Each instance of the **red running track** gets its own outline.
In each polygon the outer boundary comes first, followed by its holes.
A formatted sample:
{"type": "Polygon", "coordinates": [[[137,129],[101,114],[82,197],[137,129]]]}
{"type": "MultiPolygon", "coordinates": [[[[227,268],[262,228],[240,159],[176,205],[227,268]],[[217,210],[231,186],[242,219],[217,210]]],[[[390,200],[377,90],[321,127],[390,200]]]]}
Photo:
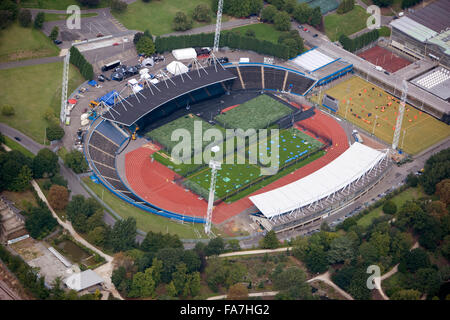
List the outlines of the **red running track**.
{"type": "MultiPolygon", "coordinates": [[[[126,154],[126,175],[128,182],[135,193],[150,203],[166,210],[181,214],[204,217],[206,216],[207,204],[206,200],[200,200],[197,195],[172,182],[175,176],[173,171],[156,161],[151,161],[150,155],[160,149],[153,144],[150,149],[147,145],[126,154]]],[[[289,174],[253,193],[254,195],[272,190],[300,179],[316,171],[334,160],[349,147],[347,137],[343,129],[336,120],[316,109],[316,114],[311,118],[301,121],[301,126],[296,124],[297,128],[315,137],[311,132],[319,133],[332,141],[332,146],[326,149],[326,154],[320,158],[289,174]]],[[[249,208],[253,205],[248,196],[230,204],[221,203],[214,209],[213,220],[215,224],[221,223],[249,208]]]]}

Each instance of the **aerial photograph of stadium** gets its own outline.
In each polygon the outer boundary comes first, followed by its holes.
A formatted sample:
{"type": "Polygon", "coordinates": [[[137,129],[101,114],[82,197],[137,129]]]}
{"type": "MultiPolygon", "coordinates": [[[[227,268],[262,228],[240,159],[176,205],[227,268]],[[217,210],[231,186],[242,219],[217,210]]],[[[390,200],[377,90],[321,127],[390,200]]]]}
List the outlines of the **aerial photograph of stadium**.
{"type": "Polygon", "coordinates": [[[283,300],[309,301],[350,300],[450,300],[450,0],[0,0],[0,300],[170,300],[171,306],[148,302],[171,319],[225,318],[234,314],[246,317],[281,316],[283,300]]]}

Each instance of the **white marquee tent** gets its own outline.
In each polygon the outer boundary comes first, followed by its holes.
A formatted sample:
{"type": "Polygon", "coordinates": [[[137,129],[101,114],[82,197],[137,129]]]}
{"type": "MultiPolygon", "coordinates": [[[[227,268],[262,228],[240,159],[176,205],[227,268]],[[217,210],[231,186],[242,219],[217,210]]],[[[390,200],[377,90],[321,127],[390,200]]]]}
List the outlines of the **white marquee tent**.
{"type": "Polygon", "coordinates": [[[183,48],[185,49],[180,49],[172,50],[172,54],[176,60],[182,60],[195,59],[197,56],[197,54],[194,48],[183,48]]]}
{"type": "Polygon", "coordinates": [[[271,218],[291,211],[311,204],[328,196],[344,188],[362,177],[381,162],[386,157],[387,153],[378,151],[355,141],[355,143],[336,159],[320,169],[309,175],[301,179],[279,188],[250,197],[250,199],[263,214],[266,218],[271,218]]]}
{"type": "Polygon", "coordinates": [[[182,63],[178,61],[174,61],[169,64],[166,66],[167,71],[173,75],[179,75],[185,73],[189,71],[188,67],[182,63]]]}

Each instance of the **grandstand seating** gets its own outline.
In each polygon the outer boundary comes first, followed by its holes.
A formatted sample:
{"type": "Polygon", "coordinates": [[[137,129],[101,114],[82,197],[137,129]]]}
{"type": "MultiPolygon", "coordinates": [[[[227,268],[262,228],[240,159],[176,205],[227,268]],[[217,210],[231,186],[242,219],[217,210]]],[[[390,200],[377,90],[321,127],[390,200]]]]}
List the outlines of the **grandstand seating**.
{"type": "Polygon", "coordinates": [[[294,72],[290,72],[289,70],[274,68],[266,65],[262,68],[259,66],[245,66],[241,65],[238,67],[231,67],[227,69],[239,78],[235,79],[232,86],[232,90],[253,89],[261,89],[282,91],[285,80],[286,73],[287,73],[287,77],[284,91],[289,91],[295,94],[304,95],[307,90],[314,84],[314,80],[306,77],[294,72]],[[264,89],[262,86],[262,78],[261,69],[264,73],[264,89]],[[243,88],[239,77],[240,72],[245,88],[243,88]]]}
{"type": "Polygon", "coordinates": [[[240,69],[242,78],[245,84],[246,89],[260,89],[262,88],[262,84],[261,67],[259,66],[250,66],[242,67],[241,65],[240,69]]]}
{"type": "Polygon", "coordinates": [[[125,136],[118,130],[108,121],[103,121],[97,126],[96,130],[115,142],[115,143],[119,145],[124,142],[123,141],[127,139],[127,137],[125,136]]]}
{"type": "Polygon", "coordinates": [[[264,76],[265,88],[277,90],[283,90],[283,85],[285,76],[287,71],[273,68],[264,68],[264,76]]]}
{"type": "Polygon", "coordinates": [[[450,70],[448,70],[444,68],[439,68],[434,72],[429,74],[416,82],[418,84],[428,89],[429,89],[438,85],[445,81],[449,80],[450,78],[450,70]]]}

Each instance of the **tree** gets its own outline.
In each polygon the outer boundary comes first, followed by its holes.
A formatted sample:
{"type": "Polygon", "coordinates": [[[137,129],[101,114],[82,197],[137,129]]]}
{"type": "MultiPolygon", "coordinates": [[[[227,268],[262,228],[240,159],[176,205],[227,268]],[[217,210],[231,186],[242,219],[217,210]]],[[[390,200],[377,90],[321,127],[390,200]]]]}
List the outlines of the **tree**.
{"type": "Polygon", "coordinates": [[[373,3],[378,6],[383,7],[387,7],[392,5],[393,1],[394,0],[373,0],[373,3]]]}
{"type": "Polygon", "coordinates": [[[419,291],[411,289],[403,289],[405,290],[400,290],[395,292],[391,297],[391,300],[420,300],[421,293],[419,291]]]}
{"type": "Polygon", "coordinates": [[[423,173],[420,177],[419,182],[424,188],[425,194],[432,195],[436,190],[436,185],[442,180],[450,178],[450,147],[435,154],[428,159],[425,164],[423,173]]]}
{"type": "Polygon", "coordinates": [[[110,4],[111,10],[118,13],[122,13],[126,11],[127,9],[128,4],[124,1],[118,0],[110,0],[110,4]]]}
{"type": "Polygon", "coordinates": [[[385,233],[382,233],[377,231],[372,234],[369,241],[372,246],[377,250],[377,254],[379,258],[380,257],[387,256],[389,252],[390,248],[390,238],[389,234],[385,233]]]}
{"type": "Polygon", "coordinates": [[[210,240],[208,244],[205,248],[205,254],[206,256],[217,255],[222,254],[224,250],[225,244],[222,238],[221,237],[217,237],[215,238],[210,240]]]}
{"type": "Polygon", "coordinates": [[[447,205],[450,204],[450,179],[444,179],[436,185],[436,193],[439,197],[439,199],[447,205]]]}
{"type": "Polygon", "coordinates": [[[303,300],[312,298],[311,290],[310,286],[306,282],[306,276],[305,272],[301,269],[297,267],[291,267],[287,269],[276,275],[273,279],[274,288],[281,291],[280,293],[284,294],[284,298],[296,300],[303,300]]]}
{"type": "Polygon", "coordinates": [[[304,260],[307,267],[312,273],[321,273],[326,271],[328,267],[327,255],[322,246],[315,244],[310,244],[309,250],[307,252],[304,260]]]}
{"type": "Polygon", "coordinates": [[[199,4],[194,8],[193,15],[193,19],[199,22],[205,22],[207,23],[211,22],[211,15],[212,11],[211,10],[207,4],[199,4]]]}
{"type": "Polygon", "coordinates": [[[284,0],[282,8],[282,10],[288,12],[286,13],[292,14],[297,5],[297,1],[295,0],[284,0]]]}
{"type": "Polygon", "coordinates": [[[247,29],[245,33],[245,36],[250,37],[254,37],[256,36],[255,31],[251,29],[247,29]]]}
{"type": "Polygon", "coordinates": [[[176,266],[176,270],[172,275],[172,281],[174,285],[176,291],[176,295],[180,295],[183,291],[185,287],[187,280],[187,271],[185,263],[181,263],[176,266]]]}
{"type": "Polygon", "coordinates": [[[59,28],[58,26],[54,26],[51,31],[50,35],[49,36],[51,40],[55,41],[57,39],[59,32],[59,28]]]}
{"type": "Polygon", "coordinates": [[[161,273],[161,281],[165,283],[169,283],[172,279],[172,275],[176,270],[177,265],[183,262],[184,248],[164,248],[157,251],[156,258],[163,262],[163,267],[161,273]]]}
{"type": "Polygon", "coordinates": [[[422,292],[427,294],[429,296],[434,296],[438,292],[440,285],[440,278],[438,273],[435,269],[431,268],[420,268],[413,276],[412,287],[422,292]]]}
{"type": "Polygon", "coordinates": [[[59,170],[58,160],[58,156],[48,148],[42,148],[33,159],[32,166],[34,177],[38,179],[44,177],[48,176],[52,176],[58,172],[59,170]]]}
{"type": "Polygon", "coordinates": [[[99,5],[100,1],[101,0],[78,0],[79,3],[84,6],[93,7],[97,7],[99,5]]]}
{"type": "Polygon", "coordinates": [[[240,251],[241,249],[239,242],[240,241],[236,239],[232,239],[227,242],[227,250],[232,252],[236,251],[240,251]]]}
{"type": "Polygon", "coordinates": [[[49,203],[54,210],[64,210],[66,207],[68,203],[69,199],[69,193],[67,189],[67,188],[58,185],[54,185],[50,188],[48,198],[49,203]]]}
{"type": "Polygon", "coordinates": [[[43,12],[38,12],[35,18],[34,23],[34,27],[37,29],[42,29],[45,19],[45,13],[43,12]]]}
{"type": "Polygon", "coordinates": [[[46,130],[46,136],[49,141],[60,140],[64,135],[65,134],[64,129],[59,126],[59,124],[55,123],[50,123],[46,130]]]}
{"type": "Polygon", "coordinates": [[[155,46],[152,39],[146,36],[142,36],[138,41],[136,45],[136,49],[138,53],[143,54],[147,56],[152,56],[155,52],[155,46]]]}
{"type": "Polygon", "coordinates": [[[411,187],[417,187],[419,180],[417,176],[413,173],[409,173],[406,178],[406,184],[411,187]]]}
{"type": "Polygon", "coordinates": [[[261,238],[260,244],[261,248],[266,249],[274,249],[279,247],[280,245],[280,243],[275,233],[276,232],[272,230],[268,232],[267,233],[262,240],[261,238]]]}
{"type": "Polygon", "coordinates": [[[87,236],[88,240],[95,245],[99,246],[103,246],[105,244],[107,233],[105,228],[101,226],[99,226],[94,228],[90,231],[89,232],[87,236]]]}
{"type": "Polygon", "coordinates": [[[286,31],[290,30],[291,25],[290,21],[290,17],[288,13],[282,11],[277,13],[274,18],[274,25],[277,30],[282,31],[286,31]]]}
{"type": "Polygon", "coordinates": [[[128,294],[129,297],[152,297],[155,292],[155,282],[152,276],[152,268],[148,268],[143,272],[139,272],[134,275],[132,281],[130,290],[128,294]]]}
{"type": "Polygon", "coordinates": [[[136,220],[131,217],[124,220],[120,220],[115,223],[111,231],[110,240],[112,248],[114,252],[125,251],[131,249],[135,246],[136,230],[136,220]]]}
{"type": "Polygon", "coordinates": [[[29,27],[31,24],[32,20],[32,16],[30,10],[24,9],[19,12],[18,18],[19,22],[22,27],[29,27]]]}
{"type": "Polygon", "coordinates": [[[144,36],[144,33],[142,32],[139,32],[135,33],[135,34],[133,38],[133,42],[135,46],[136,45],[140,39],[144,36]]]}
{"type": "Polygon", "coordinates": [[[321,24],[322,20],[322,15],[320,9],[320,7],[316,7],[312,9],[311,15],[309,21],[310,24],[314,26],[317,26],[321,24]]]}
{"type": "Polygon", "coordinates": [[[24,165],[19,172],[19,174],[14,178],[10,188],[13,191],[22,191],[27,190],[30,186],[30,180],[31,182],[33,176],[31,170],[28,166],[24,165]]]}
{"type": "Polygon", "coordinates": [[[354,0],[343,0],[340,4],[337,10],[338,15],[339,14],[343,14],[348,12],[352,10],[353,10],[354,6],[354,0]]]}
{"type": "Polygon", "coordinates": [[[6,116],[10,117],[8,116],[13,116],[15,113],[15,108],[10,105],[4,105],[2,108],[2,115],[6,116]]]}
{"type": "Polygon", "coordinates": [[[194,297],[198,295],[200,291],[201,285],[201,281],[200,274],[199,272],[195,272],[187,276],[188,277],[187,283],[185,289],[185,290],[189,289],[187,290],[189,291],[185,292],[187,297],[189,294],[189,296],[194,297]]]}
{"type": "Polygon", "coordinates": [[[177,31],[183,31],[188,30],[192,28],[193,22],[184,12],[179,11],[176,14],[173,21],[173,29],[177,31]]]}
{"type": "Polygon", "coordinates": [[[0,29],[3,29],[7,27],[13,22],[15,21],[19,13],[19,8],[16,2],[12,0],[2,0],[4,1],[0,1],[0,29]]]}
{"type": "Polygon", "coordinates": [[[395,203],[391,200],[387,200],[389,201],[386,201],[382,208],[384,213],[387,214],[393,215],[394,214],[397,212],[397,207],[395,203]]]}
{"type": "Polygon", "coordinates": [[[34,239],[39,239],[45,236],[54,230],[58,223],[56,219],[52,215],[48,208],[35,207],[31,209],[30,215],[27,218],[25,224],[26,229],[29,231],[31,237],[36,238],[34,239]]]}
{"type": "Polygon", "coordinates": [[[430,266],[430,261],[427,253],[424,249],[420,248],[416,248],[412,250],[407,252],[406,252],[404,256],[401,258],[399,266],[399,271],[405,273],[409,272],[413,273],[422,268],[426,268],[430,266]]]}
{"type": "Polygon", "coordinates": [[[296,6],[293,12],[294,19],[298,21],[300,23],[307,23],[309,18],[312,13],[312,11],[308,4],[304,2],[302,2],[296,6]]]}
{"type": "Polygon", "coordinates": [[[269,5],[265,7],[264,7],[261,12],[261,20],[265,22],[273,23],[274,21],[275,16],[277,13],[278,12],[274,5],[269,5]]]}
{"type": "Polygon", "coordinates": [[[331,241],[330,248],[327,253],[327,259],[330,264],[340,263],[352,260],[355,256],[355,243],[351,239],[346,236],[342,236],[331,241]]]}
{"type": "Polygon", "coordinates": [[[248,298],[248,290],[246,286],[240,283],[236,284],[231,286],[230,287],[227,294],[227,300],[244,300],[248,298]]]}
{"type": "Polygon", "coordinates": [[[182,243],[177,235],[157,233],[151,231],[146,234],[144,239],[141,244],[140,249],[146,252],[155,253],[159,250],[163,248],[184,248],[182,243]]]}
{"type": "Polygon", "coordinates": [[[64,161],[67,166],[73,170],[77,174],[85,172],[88,168],[88,166],[84,158],[84,154],[77,150],[72,150],[66,154],[64,158],[64,161]]]}
{"type": "MultiPolygon", "coordinates": [[[[22,153],[16,150],[11,151],[6,153],[0,153],[0,191],[7,190],[13,191],[13,190],[17,189],[17,185],[14,185],[18,182],[17,179],[20,173],[25,174],[27,170],[23,169],[23,166],[32,167],[32,160],[26,156],[22,153]]],[[[30,181],[32,177],[31,177],[26,184],[30,181]]],[[[27,178],[26,174],[23,178],[27,178]]]]}

